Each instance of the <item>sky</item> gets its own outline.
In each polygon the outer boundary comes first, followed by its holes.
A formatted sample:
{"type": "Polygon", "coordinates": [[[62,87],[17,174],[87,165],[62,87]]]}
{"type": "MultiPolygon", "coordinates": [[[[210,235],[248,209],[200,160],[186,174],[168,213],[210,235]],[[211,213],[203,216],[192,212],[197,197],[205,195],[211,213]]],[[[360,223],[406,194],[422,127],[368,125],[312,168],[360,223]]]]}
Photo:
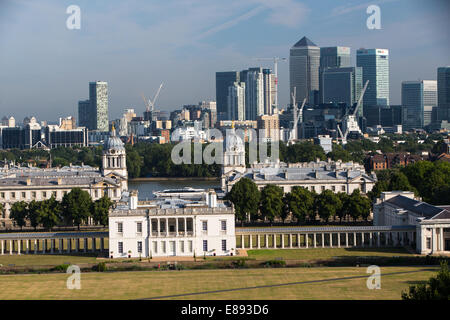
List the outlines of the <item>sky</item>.
{"type": "MultiPolygon", "coordinates": [[[[97,80],[108,81],[110,120],[119,118],[125,108],[133,108],[141,115],[145,108],[141,95],[152,97],[162,81],[164,84],[155,108],[169,111],[205,100],[215,100],[215,72],[246,69],[253,66],[273,67],[273,62],[256,60],[260,57],[289,57],[289,49],[305,35],[319,46],[350,46],[354,64],[356,51],[359,47],[390,49],[390,104],[401,104],[401,80],[436,80],[437,67],[450,65],[450,2],[443,0],[381,0],[377,1],[335,0],[306,1],[288,0],[103,0],[0,0],[0,116],[14,116],[20,123],[25,116],[35,116],[39,120],[57,121],[58,117],[77,116],[78,101],[88,99],[88,82],[97,80]],[[365,11],[369,5],[379,5],[381,12],[381,29],[369,30],[365,24],[369,16],[365,11]],[[81,11],[80,30],[70,30],[65,26],[69,15],[65,11],[69,5],[78,5],[81,11]]],[[[279,105],[284,108],[289,102],[289,70],[287,61],[278,63],[279,105]]]]}

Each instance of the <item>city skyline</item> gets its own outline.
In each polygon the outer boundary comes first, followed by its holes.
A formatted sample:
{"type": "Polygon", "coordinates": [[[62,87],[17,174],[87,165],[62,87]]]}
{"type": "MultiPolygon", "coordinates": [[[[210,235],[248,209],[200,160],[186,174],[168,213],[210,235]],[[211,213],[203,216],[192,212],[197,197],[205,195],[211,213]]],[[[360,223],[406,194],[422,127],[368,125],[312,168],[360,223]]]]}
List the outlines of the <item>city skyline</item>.
{"type": "MultiPolygon", "coordinates": [[[[25,117],[35,115],[40,120],[56,121],[58,117],[77,116],[78,101],[85,99],[87,82],[101,80],[109,83],[109,119],[116,119],[129,107],[134,108],[139,115],[146,109],[139,94],[151,95],[161,82],[165,83],[156,108],[173,111],[185,104],[196,103],[203,100],[215,100],[215,73],[219,71],[241,70],[259,66],[273,69],[273,63],[258,61],[254,58],[278,56],[288,58],[290,48],[305,35],[320,47],[347,46],[351,48],[351,59],[354,67],[356,50],[360,48],[387,48],[390,54],[390,104],[401,104],[401,82],[420,79],[436,80],[438,67],[449,65],[446,54],[449,48],[448,35],[443,31],[449,27],[445,17],[447,3],[433,0],[425,5],[418,1],[394,0],[372,2],[381,8],[381,30],[368,30],[366,24],[368,3],[352,2],[345,6],[338,6],[330,0],[320,4],[287,0],[272,3],[264,0],[252,0],[244,4],[232,1],[227,4],[199,1],[188,4],[176,1],[152,4],[129,3],[125,8],[115,1],[102,8],[83,0],[77,3],[81,9],[81,30],[68,30],[65,26],[67,2],[40,1],[39,6],[28,1],[18,2],[5,1],[0,5],[1,65],[3,72],[0,81],[0,115],[13,116],[19,121],[25,117]]],[[[283,109],[289,102],[289,62],[279,62],[279,104],[283,109]]]]}

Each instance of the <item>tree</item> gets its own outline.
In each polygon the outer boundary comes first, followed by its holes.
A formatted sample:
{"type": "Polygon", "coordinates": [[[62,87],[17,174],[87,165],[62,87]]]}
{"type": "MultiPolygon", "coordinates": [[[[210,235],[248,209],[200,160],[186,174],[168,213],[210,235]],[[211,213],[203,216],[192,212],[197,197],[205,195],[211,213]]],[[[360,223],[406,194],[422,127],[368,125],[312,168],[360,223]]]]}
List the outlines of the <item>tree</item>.
{"type": "Polygon", "coordinates": [[[39,209],[41,205],[41,202],[38,202],[34,200],[33,200],[28,204],[27,217],[27,218],[30,222],[31,226],[36,230],[36,229],[39,224],[39,219],[40,221],[39,214],[40,214],[39,209]]]}
{"type": "Polygon", "coordinates": [[[107,195],[104,195],[103,197],[99,199],[92,203],[92,209],[93,219],[96,224],[100,224],[104,226],[106,226],[108,223],[109,210],[113,204],[113,203],[107,195]]]}
{"type": "Polygon", "coordinates": [[[440,265],[440,269],[436,277],[432,277],[424,284],[413,285],[409,287],[409,293],[402,292],[402,300],[444,300],[448,301],[450,298],[450,273],[448,269],[447,261],[442,261],[440,265]]]}
{"type": "Polygon", "coordinates": [[[92,201],[89,193],[79,188],[73,188],[70,192],[64,195],[62,202],[63,216],[66,222],[77,226],[79,231],[81,223],[86,223],[91,215],[90,209],[92,208],[92,201]]]}
{"type": "Polygon", "coordinates": [[[261,194],[260,211],[263,217],[267,219],[272,223],[276,217],[280,216],[282,211],[283,203],[283,192],[282,188],[272,184],[268,184],[262,189],[261,194]]]}
{"type": "Polygon", "coordinates": [[[126,161],[128,174],[130,178],[135,178],[140,177],[142,165],[143,165],[143,160],[142,158],[136,150],[130,145],[126,145],[126,161]]]}
{"type": "Polygon", "coordinates": [[[288,206],[289,210],[296,219],[299,224],[305,221],[308,216],[310,215],[314,208],[314,197],[312,193],[308,189],[298,186],[294,186],[290,193],[286,194],[285,198],[288,206]]]}
{"type": "Polygon", "coordinates": [[[347,209],[354,220],[355,221],[360,217],[367,220],[367,219],[370,214],[371,207],[371,203],[369,199],[361,195],[360,191],[361,190],[357,189],[352,192],[352,193],[349,198],[348,205],[348,209],[347,209]]]}
{"type": "Polygon", "coordinates": [[[15,221],[18,226],[22,229],[26,225],[27,211],[27,203],[23,201],[19,201],[21,202],[15,202],[11,207],[10,214],[10,218],[15,221]]]}
{"type": "Polygon", "coordinates": [[[350,214],[350,198],[348,194],[344,192],[339,192],[337,195],[341,202],[341,206],[338,208],[337,209],[336,214],[339,218],[341,223],[343,218],[350,214]]]}
{"type": "Polygon", "coordinates": [[[57,201],[53,195],[51,198],[40,202],[37,210],[39,219],[38,217],[39,222],[43,225],[45,229],[47,229],[51,231],[53,227],[57,225],[61,220],[61,203],[57,201]]]}
{"type": "Polygon", "coordinates": [[[352,160],[352,156],[350,152],[349,152],[340,145],[334,143],[332,146],[332,151],[327,154],[327,157],[331,158],[334,162],[335,161],[341,160],[345,162],[352,160]]]}
{"type": "Polygon", "coordinates": [[[330,190],[324,190],[322,193],[317,196],[316,206],[318,213],[321,218],[327,222],[328,222],[329,218],[335,215],[337,210],[341,205],[341,201],[337,195],[333,192],[330,190]]]}
{"type": "Polygon", "coordinates": [[[226,197],[234,204],[235,208],[236,218],[241,221],[242,225],[245,219],[248,219],[252,216],[257,216],[258,212],[258,207],[260,200],[260,193],[256,185],[253,181],[248,178],[242,178],[235,184],[233,186],[230,192],[226,197]]]}

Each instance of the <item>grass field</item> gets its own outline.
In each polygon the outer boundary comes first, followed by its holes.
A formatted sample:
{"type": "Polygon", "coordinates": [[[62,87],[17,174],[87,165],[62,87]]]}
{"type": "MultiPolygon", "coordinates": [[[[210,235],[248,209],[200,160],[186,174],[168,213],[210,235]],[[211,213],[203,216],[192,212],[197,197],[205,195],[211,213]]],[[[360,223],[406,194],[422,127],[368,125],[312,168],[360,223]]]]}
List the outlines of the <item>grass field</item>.
{"type": "Polygon", "coordinates": [[[403,248],[367,248],[363,249],[359,248],[318,248],[316,249],[269,249],[247,250],[248,257],[260,260],[267,260],[279,258],[286,260],[308,260],[327,259],[335,257],[350,256],[378,256],[382,257],[403,256],[413,256],[403,248]]]}
{"type": "MultiPolygon", "coordinates": [[[[218,290],[244,288],[265,285],[271,285],[355,276],[368,276],[364,267],[329,268],[299,268],[212,270],[156,271],[89,273],[81,273],[81,290],[70,290],[65,287],[69,274],[56,274],[0,275],[0,300],[9,299],[139,299],[218,290]]],[[[313,283],[288,285],[275,287],[246,289],[226,292],[179,296],[174,299],[365,299],[401,299],[401,290],[406,290],[410,284],[414,284],[426,280],[436,272],[438,268],[412,267],[387,267],[381,269],[381,290],[368,290],[366,284],[367,278],[350,279],[313,283]],[[386,273],[416,271],[412,273],[390,275],[386,273]]]]}
{"type": "Polygon", "coordinates": [[[13,264],[16,266],[31,266],[58,265],[67,263],[72,264],[92,263],[96,263],[97,261],[96,257],[83,255],[78,256],[74,255],[39,255],[30,254],[26,255],[8,255],[0,256],[0,262],[3,266],[7,266],[13,264]]]}

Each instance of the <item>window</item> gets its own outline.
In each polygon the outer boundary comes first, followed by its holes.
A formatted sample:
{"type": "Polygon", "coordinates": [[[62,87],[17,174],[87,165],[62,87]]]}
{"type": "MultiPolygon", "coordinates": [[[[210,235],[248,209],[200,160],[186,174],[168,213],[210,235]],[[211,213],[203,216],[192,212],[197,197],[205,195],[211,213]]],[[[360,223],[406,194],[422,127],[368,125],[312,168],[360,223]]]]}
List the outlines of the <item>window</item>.
{"type": "Polygon", "coordinates": [[[153,252],[156,253],[158,252],[158,248],[157,243],[156,241],[153,241],[153,252]]]}
{"type": "Polygon", "coordinates": [[[203,231],[207,231],[208,230],[208,226],[207,221],[202,221],[202,229],[203,231]]]}
{"type": "Polygon", "coordinates": [[[336,191],[336,187],[334,186],[332,186],[332,191],[335,192],[336,191]]]}
{"type": "Polygon", "coordinates": [[[26,192],[22,192],[21,195],[22,199],[26,199],[26,192]]]}
{"type": "Polygon", "coordinates": [[[426,239],[426,245],[427,249],[431,249],[431,239],[432,238],[428,237],[426,239]]]}
{"type": "Polygon", "coordinates": [[[194,241],[190,240],[188,242],[188,248],[189,252],[192,252],[193,250],[193,242],[194,241]]]}
{"type": "Polygon", "coordinates": [[[31,194],[32,198],[35,199],[36,197],[36,192],[33,191],[31,194]]]}
{"type": "Polygon", "coordinates": [[[227,229],[227,225],[226,220],[222,220],[221,223],[221,229],[222,231],[226,231],[227,229]]]}
{"type": "Polygon", "coordinates": [[[142,233],[142,222],[137,222],[137,233],[142,233]]]}
{"type": "Polygon", "coordinates": [[[117,225],[117,232],[119,233],[123,233],[123,224],[122,222],[118,222],[117,225]]]}
{"type": "Polygon", "coordinates": [[[311,191],[315,191],[315,186],[311,186],[311,191]]]}
{"type": "Polygon", "coordinates": [[[222,251],[226,251],[227,249],[226,240],[222,240],[222,251]]]}
{"type": "Polygon", "coordinates": [[[119,254],[123,254],[123,242],[118,242],[118,250],[119,254]]]}
{"type": "Polygon", "coordinates": [[[345,192],[345,186],[342,186],[341,188],[342,189],[340,190],[345,192]]]}
{"type": "Polygon", "coordinates": [[[52,194],[56,199],[57,196],[57,192],[55,191],[53,191],[52,194]]]}
{"type": "Polygon", "coordinates": [[[166,253],[166,242],[164,241],[161,242],[161,247],[162,253],[166,253]]]}
{"type": "Polygon", "coordinates": [[[325,190],[325,186],[321,186],[321,191],[324,191],[325,190]]]}
{"type": "Polygon", "coordinates": [[[137,249],[138,253],[142,253],[142,241],[138,241],[137,244],[137,249]]]}
{"type": "Polygon", "coordinates": [[[203,240],[203,251],[208,251],[208,244],[207,240],[203,240]]]}
{"type": "Polygon", "coordinates": [[[184,245],[184,241],[180,241],[180,250],[183,254],[185,252],[184,245]]]}
{"type": "Polygon", "coordinates": [[[15,192],[11,192],[11,198],[14,199],[15,199],[15,192]]]}
{"type": "Polygon", "coordinates": [[[0,193],[0,198],[4,199],[5,197],[5,193],[3,192],[0,193]]]}

